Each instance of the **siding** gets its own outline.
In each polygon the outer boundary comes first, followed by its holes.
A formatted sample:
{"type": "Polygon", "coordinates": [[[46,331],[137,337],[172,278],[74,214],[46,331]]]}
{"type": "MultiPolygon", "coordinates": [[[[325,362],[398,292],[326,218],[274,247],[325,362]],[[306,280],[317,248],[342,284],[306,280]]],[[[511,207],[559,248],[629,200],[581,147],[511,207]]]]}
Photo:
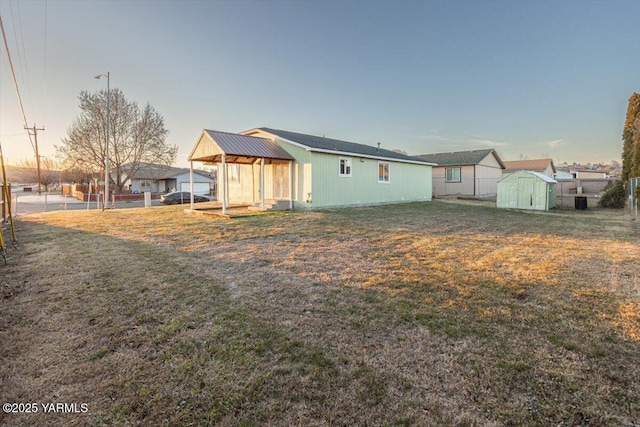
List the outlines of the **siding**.
{"type": "Polygon", "coordinates": [[[457,194],[466,195],[474,195],[474,165],[469,165],[465,166],[454,166],[433,167],[433,193],[436,195],[453,195],[457,194]],[[447,168],[454,168],[457,167],[461,167],[461,182],[455,183],[445,182],[447,168]]]}
{"type": "Polygon", "coordinates": [[[390,162],[390,183],[378,183],[378,161],[373,159],[367,159],[356,157],[340,156],[314,152],[312,156],[312,208],[369,204],[394,203],[406,201],[420,201],[431,200],[431,167],[423,165],[390,162]],[[351,158],[352,172],[352,177],[338,177],[339,157],[351,158]]]}
{"type": "Polygon", "coordinates": [[[497,183],[502,177],[502,168],[493,155],[490,153],[476,165],[468,165],[462,166],[456,165],[433,167],[433,190],[435,195],[454,195],[458,194],[463,195],[480,196],[495,195],[497,192],[497,183]],[[446,169],[458,167],[461,169],[461,182],[457,183],[445,182],[446,174],[446,169]]]}
{"type": "Polygon", "coordinates": [[[484,158],[476,167],[476,172],[475,195],[480,196],[493,195],[497,195],[497,183],[502,177],[502,168],[493,155],[491,154],[484,158]]]}
{"type": "MultiPolygon", "coordinates": [[[[396,203],[406,201],[427,201],[432,199],[432,179],[430,166],[394,162],[390,161],[390,183],[378,183],[378,160],[336,155],[309,151],[303,147],[297,146],[276,138],[274,142],[282,148],[294,158],[293,167],[293,190],[292,199],[294,209],[308,209],[366,204],[396,203]],[[343,178],[338,176],[339,157],[352,158],[352,178],[343,178]]],[[[256,189],[255,200],[259,202],[259,164],[254,166],[254,174],[252,178],[250,166],[241,173],[240,183],[235,186],[229,185],[230,201],[252,202],[254,195],[243,187],[243,182],[255,182],[256,189]]],[[[273,197],[272,169],[267,165],[265,172],[265,193],[267,199],[273,197]]],[[[271,137],[258,130],[250,133],[252,136],[271,137]]]]}
{"type": "MultiPolygon", "coordinates": [[[[229,195],[228,198],[229,203],[243,203],[252,204],[254,201],[254,186],[253,182],[254,178],[252,169],[253,165],[241,164],[227,164],[229,173],[227,174],[229,195]],[[233,168],[237,168],[238,175],[238,179],[231,179],[235,175],[235,171],[232,171],[233,168]]],[[[222,164],[218,164],[218,175],[220,178],[220,185],[223,186],[223,179],[222,164]]],[[[222,189],[218,189],[218,197],[221,198],[224,193],[222,189]]],[[[258,167],[258,175],[259,173],[259,165],[258,167]]]]}

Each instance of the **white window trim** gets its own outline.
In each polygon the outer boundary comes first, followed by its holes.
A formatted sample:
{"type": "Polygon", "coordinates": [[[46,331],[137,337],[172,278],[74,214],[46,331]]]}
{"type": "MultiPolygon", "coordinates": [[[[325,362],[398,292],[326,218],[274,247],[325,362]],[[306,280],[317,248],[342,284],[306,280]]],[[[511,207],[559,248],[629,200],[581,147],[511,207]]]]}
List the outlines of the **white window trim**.
{"type": "Polygon", "coordinates": [[[390,169],[391,163],[386,161],[379,161],[378,164],[378,183],[385,184],[389,184],[390,182],[390,169]],[[383,180],[385,178],[380,176],[380,166],[385,164],[388,165],[388,169],[387,180],[383,180]]]}
{"type": "Polygon", "coordinates": [[[338,168],[338,176],[341,177],[352,177],[353,168],[352,165],[352,160],[351,158],[343,157],[339,157],[338,168]],[[341,174],[341,167],[343,160],[345,163],[345,168],[348,168],[348,173],[343,174],[342,172],[341,174]]]}
{"type": "MultiPolygon", "coordinates": [[[[462,171],[461,167],[448,167],[450,168],[445,168],[445,182],[448,183],[461,183],[462,181],[462,175],[461,171],[462,171]],[[459,171],[457,180],[452,176],[453,179],[449,180],[448,178],[447,180],[447,171],[450,170],[455,170],[457,169],[459,171]]],[[[452,174],[453,176],[453,171],[452,174]]]]}

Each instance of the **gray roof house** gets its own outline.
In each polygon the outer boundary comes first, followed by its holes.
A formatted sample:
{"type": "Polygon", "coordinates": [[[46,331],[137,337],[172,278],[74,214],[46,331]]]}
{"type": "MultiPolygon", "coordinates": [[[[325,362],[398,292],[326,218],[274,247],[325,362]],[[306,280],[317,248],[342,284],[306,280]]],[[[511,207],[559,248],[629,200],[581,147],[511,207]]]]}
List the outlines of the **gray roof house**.
{"type": "MultiPolygon", "coordinates": [[[[126,177],[124,189],[128,189],[133,193],[151,192],[154,193],[164,193],[172,191],[189,191],[190,173],[189,168],[179,168],[160,164],[148,163],[141,163],[133,176],[126,177]]],[[[194,194],[214,195],[216,179],[215,173],[211,173],[203,170],[194,170],[194,194]]]]}
{"type": "Polygon", "coordinates": [[[263,127],[248,130],[235,134],[204,129],[201,133],[189,156],[189,160],[218,165],[220,181],[220,198],[224,207],[230,203],[243,203],[263,210],[272,209],[312,209],[343,206],[352,206],[415,201],[426,201],[431,199],[431,169],[433,163],[376,146],[270,128],[263,127]]]}
{"type": "Polygon", "coordinates": [[[502,177],[502,170],[506,167],[495,149],[486,149],[443,153],[427,154],[417,156],[418,158],[438,164],[433,169],[433,196],[455,195],[478,196],[488,196],[497,194],[497,183],[502,177]]]}

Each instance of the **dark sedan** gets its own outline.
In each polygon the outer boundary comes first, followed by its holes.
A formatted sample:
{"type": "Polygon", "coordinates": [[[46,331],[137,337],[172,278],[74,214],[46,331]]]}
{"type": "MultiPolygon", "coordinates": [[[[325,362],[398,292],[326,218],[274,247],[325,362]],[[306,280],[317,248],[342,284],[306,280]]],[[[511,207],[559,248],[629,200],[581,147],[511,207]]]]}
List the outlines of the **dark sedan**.
{"type": "MultiPolygon", "coordinates": [[[[191,195],[190,192],[177,191],[162,195],[161,195],[160,199],[161,203],[169,205],[175,204],[179,204],[190,203],[190,199],[191,195]]],[[[194,194],[194,202],[205,202],[210,201],[209,197],[194,194]]]]}

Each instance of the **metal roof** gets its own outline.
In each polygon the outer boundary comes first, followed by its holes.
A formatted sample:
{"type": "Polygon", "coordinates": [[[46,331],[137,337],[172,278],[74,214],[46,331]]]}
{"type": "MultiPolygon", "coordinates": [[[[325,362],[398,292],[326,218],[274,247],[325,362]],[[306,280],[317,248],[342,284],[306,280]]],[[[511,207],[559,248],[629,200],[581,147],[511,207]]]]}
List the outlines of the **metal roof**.
{"type": "Polygon", "coordinates": [[[475,165],[481,162],[484,158],[493,153],[494,156],[500,165],[504,168],[504,164],[494,149],[483,149],[479,150],[463,151],[456,152],[440,153],[419,155],[418,158],[435,163],[439,166],[464,165],[475,165]]]}
{"type": "Polygon", "coordinates": [[[525,170],[521,170],[506,176],[499,181],[513,179],[513,177],[520,173],[533,175],[549,183],[557,183],[557,181],[541,173],[535,171],[525,170]]]}
{"type": "Polygon", "coordinates": [[[199,147],[199,143],[194,148],[189,156],[189,160],[193,160],[211,162],[220,162],[222,153],[227,156],[227,161],[231,163],[252,163],[257,159],[262,158],[276,160],[293,160],[293,158],[282,148],[270,140],[262,138],[218,131],[204,129],[200,141],[202,140],[202,136],[206,135],[214,145],[209,147],[199,147]]]}
{"type": "Polygon", "coordinates": [[[320,151],[324,152],[374,158],[394,160],[404,162],[424,164],[431,164],[429,161],[382,148],[324,137],[315,136],[288,131],[263,127],[258,129],[281,138],[304,146],[310,149],[310,151],[320,151]]]}

